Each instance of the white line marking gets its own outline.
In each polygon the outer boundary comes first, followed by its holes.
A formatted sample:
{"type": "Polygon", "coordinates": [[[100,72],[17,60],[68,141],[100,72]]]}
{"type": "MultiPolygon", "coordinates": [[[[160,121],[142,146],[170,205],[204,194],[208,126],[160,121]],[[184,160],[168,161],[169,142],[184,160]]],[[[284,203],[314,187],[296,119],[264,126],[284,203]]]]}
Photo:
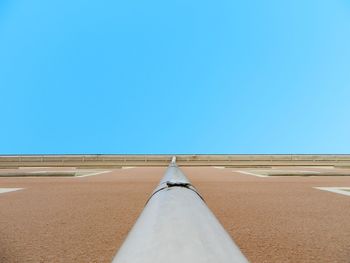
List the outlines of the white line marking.
{"type": "Polygon", "coordinates": [[[128,166],[124,166],[120,169],[132,169],[136,167],[128,166]]]}
{"type": "Polygon", "coordinates": [[[274,172],[281,173],[285,173],[283,174],[290,173],[302,173],[307,174],[305,173],[310,174],[317,174],[322,173],[318,171],[306,170],[287,170],[277,169],[271,168],[273,169],[265,170],[258,170],[260,171],[264,171],[270,173],[268,172],[272,173],[274,172]]]}
{"type": "Polygon", "coordinates": [[[313,187],[316,189],[322,190],[344,195],[349,196],[350,196],[350,191],[345,191],[345,189],[348,190],[350,190],[350,187],[313,187]]]}
{"type": "Polygon", "coordinates": [[[61,173],[63,174],[68,173],[72,173],[77,171],[73,170],[71,171],[65,170],[60,170],[56,171],[52,170],[50,172],[50,170],[48,171],[32,171],[28,173],[33,174],[39,174],[43,173],[42,174],[46,173],[50,174],[51,173],[61,173]]]}
{"type": "Polygon", "coordinates": [[[249,172],[243,171],[235,171],[237,172],[248,175],[252,175],[258,177],[269,177],[267,175],[263,175],[249,172]]]}
{"type": "Polygon", "coordinates": [[[225,169],[225,167],[223,166],[215,166],[212,168],[219,169],[225,169]]]}
{"type": "Polygon", "coordinates": [[[5,193],[15,191],[21,190],[24,188],[0,188],[0,194],[3,193],[5,193]]]}
{"type": "Polygon", "coordinates": [[[112,172],[110,171],[103,171],[101,172],[90,173],[86,174],[77,176],[75,177],[87,177],[97,175],[112,172]]]}
{"type": "Polygon", "coordinates": [[[49,169],[53,167],[44,167],[38,166],[40,167],[18,167],[18,169],[32,170],[33,169],[45,169],[49,168],[49,169]]]}

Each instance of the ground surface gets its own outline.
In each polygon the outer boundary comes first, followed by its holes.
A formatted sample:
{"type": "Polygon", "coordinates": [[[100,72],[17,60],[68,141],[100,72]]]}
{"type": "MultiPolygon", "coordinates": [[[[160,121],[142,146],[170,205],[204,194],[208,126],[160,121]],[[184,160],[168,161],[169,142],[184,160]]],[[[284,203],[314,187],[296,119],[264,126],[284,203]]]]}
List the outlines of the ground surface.
{"type": "MultiPolygon", "coordinates": [[[[0,263],[17,262],[76,262],[81,263],[94,262],[109,263],[140,213],[148,197],[164,173],[165,168],[135,168],[122,170],[117,169],[107,173],[93,175],[95,171],[88,171],[91,176],[67,178],[0,178],[0,188],[24,188],[20,190],[0,194],[0,263]]],[[[218,218],[249,260],[254,263],[269,262],[350,262],[350,196],[319,190],[312,187],[350,187],[350,177],[338,176],[282,177],[260,177],[239,172],[235,169],[197,168],[184,168],[183,170],[202,195],[210,208],[218,218]]],[[[259,171],[245,170],[246,172],[259,175],[259,171]]],[[[303,170],[310,168],[299,168],[303,170]]]]}

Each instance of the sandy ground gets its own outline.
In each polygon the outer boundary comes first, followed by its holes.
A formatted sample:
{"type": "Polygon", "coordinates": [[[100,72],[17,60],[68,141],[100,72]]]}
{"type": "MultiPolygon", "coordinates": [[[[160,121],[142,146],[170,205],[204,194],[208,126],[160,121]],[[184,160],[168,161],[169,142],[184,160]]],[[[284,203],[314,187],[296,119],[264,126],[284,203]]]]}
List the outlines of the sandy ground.
{"type": "MultiPolygon", "coordinates": [[[[135,168],[126,170],[114,170],[110,173],[80,178],[0,178],[0,187],[25,188],[19,191],[0,194],[0,263],[16,262],[76,262],[80,263],[95,262],[109,263],[140,213],[148,197],[164,173],[165,168],[135,168]]],[[[341,186],[350,187],[350,177],[273,177],[263,178],[232,172],[236,169],[194,168],[183,168],[186,174],[200,192],[212,210],[250,261],[254,263],[269,262],[350,262],[350,197],[315,189],[312,187],[341,186]]]]}

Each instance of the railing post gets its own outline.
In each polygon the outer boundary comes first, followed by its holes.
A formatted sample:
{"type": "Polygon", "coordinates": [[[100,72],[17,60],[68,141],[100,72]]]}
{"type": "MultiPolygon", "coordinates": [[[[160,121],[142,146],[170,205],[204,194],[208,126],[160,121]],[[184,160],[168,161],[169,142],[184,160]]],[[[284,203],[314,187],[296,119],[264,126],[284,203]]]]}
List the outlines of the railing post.
{"type": "Polygon", "coordinates": [[[176,163],[176,158],[173,157],[169,166],[166,171],[165,175],[151,195],[143,211],[113,260],[113,263],[244,263],[248,262],[244,256],[228,234],[207,206],[198,192],[178,167],[176,163]]]}

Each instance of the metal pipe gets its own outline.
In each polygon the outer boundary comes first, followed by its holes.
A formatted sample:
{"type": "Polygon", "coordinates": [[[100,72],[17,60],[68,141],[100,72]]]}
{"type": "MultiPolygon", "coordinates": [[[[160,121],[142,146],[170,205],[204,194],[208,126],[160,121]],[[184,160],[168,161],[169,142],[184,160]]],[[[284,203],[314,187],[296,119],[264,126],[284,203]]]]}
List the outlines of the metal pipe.
{"type": "Polygon", "coordinates": [[[173,158],[163,178],[149,199],[143,211],[113,260],[112,263],[217,263],[244,263],[248,261],[216,218],[206,205],[199,193],[193,186],[176,164],[176,158],[173,158]]]}

